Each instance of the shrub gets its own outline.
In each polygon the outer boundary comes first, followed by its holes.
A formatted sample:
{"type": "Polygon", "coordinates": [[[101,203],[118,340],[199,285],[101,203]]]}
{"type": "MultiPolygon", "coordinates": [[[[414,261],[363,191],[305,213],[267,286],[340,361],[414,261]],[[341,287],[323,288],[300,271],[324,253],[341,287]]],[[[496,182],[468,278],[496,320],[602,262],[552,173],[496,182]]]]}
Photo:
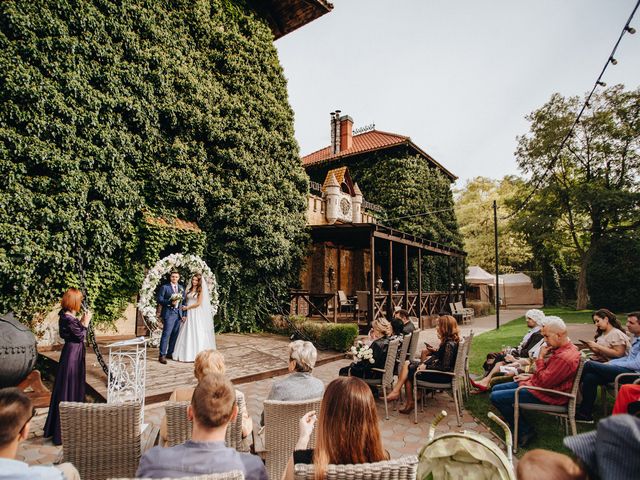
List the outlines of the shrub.
{"type": "Polygon", "coordinates": [[[347,351],[353,344],[358,335],[358,326],[354,324],[320,324],[322,327],[319,332],[319,344],[340,352],[347,351]]]}

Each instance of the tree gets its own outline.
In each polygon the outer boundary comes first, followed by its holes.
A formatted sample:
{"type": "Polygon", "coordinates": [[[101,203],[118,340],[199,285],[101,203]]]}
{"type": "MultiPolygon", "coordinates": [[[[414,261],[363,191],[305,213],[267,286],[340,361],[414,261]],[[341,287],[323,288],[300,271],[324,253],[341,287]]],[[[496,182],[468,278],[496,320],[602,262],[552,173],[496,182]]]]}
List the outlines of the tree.
{"type": "Polygon", "coordinates": [[[523,181],[515,176],[506,176],[501,180],[495,180],[484,177],[477,177],[467,182],[463,189],[456,192],[455,212],[460,226],[460,231],[464,239],[464,247],[468,254],[467,263],[471,265],[478,265],[489,271],[495,271],[495,249],[494,234],[493,201],[496,200],[498,204],[499,262],[500,272],[505,273],[527,269],[532,259],[531,249],[520,232],[513,229],[510,222],[504,219],[512,212],[509,202],[512,198],[519,198],[519,194],[523,181]]]}
{"type": "MultiPolygon", "coordinates": [[[[518,138],[517,159],[520,169],[530,176],[529,187],[536,197],[550,207],[541,215],[548,217],[544,228],[565,232],[558,237],[566,237],[578,260],[577,309],[587,308],[589,300],[587,282],[587,268],[594,253],[599,247],[600,242],[611,236],[633,231],[640,227],[640,89],[626,91],[623,86],[617,85],[593,96],[588,108],[563,149],[558,151],[560,144],[569,131],[584,101],[577,97],[565,98],[555,93],[546,104],[526,118],[531,122],[530,132],[518,138]]],[[[536,212],[528,206],[521,213],[525,216],[536,212]]]]}

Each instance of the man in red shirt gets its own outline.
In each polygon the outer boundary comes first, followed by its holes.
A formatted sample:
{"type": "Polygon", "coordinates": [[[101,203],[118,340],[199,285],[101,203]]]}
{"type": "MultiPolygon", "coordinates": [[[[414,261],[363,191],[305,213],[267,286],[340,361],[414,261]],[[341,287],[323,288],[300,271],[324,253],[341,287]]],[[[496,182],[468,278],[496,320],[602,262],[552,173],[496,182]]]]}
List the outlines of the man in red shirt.
{"type": "MultiPolygon", "coordinates": [[[[541,348],[539,356],[535,363],[536,371],[532,374],[517,375],[512,382],[497,385],[493,388],[490,399],[493,404],[513,429],[514,415],[513,407],[516,389],[520,386],[527,385],[567,392],[571,391],[580,360],[580,353],[567,336],[567,330],[564,321],[558,317],[551,316],[546,318],[542,331],[546,345],[541,348]]],[[[554,405],[565,405],[569,398],[562,396],[527,389],[520,391],[519,398],[520,403],[542,403],[554,405]]],[[[519,420],[519,446],[525,446],[532,440],[535,435],[533,428],[520,415],[519,420]]]]}

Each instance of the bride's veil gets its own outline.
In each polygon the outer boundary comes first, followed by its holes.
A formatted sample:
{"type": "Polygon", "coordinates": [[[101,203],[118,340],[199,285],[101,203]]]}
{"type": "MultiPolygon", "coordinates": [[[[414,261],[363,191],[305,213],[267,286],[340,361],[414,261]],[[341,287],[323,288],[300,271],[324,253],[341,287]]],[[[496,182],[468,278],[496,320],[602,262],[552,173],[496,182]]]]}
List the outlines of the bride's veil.
{"type": "Polygon", "coordinates": [[[208,318],[213,318],[211,307],[211,301],[208,282],[204,276],[201,276],[202,294],[202,299],[200,307],[202,309],[202,313],[208,318]]]}

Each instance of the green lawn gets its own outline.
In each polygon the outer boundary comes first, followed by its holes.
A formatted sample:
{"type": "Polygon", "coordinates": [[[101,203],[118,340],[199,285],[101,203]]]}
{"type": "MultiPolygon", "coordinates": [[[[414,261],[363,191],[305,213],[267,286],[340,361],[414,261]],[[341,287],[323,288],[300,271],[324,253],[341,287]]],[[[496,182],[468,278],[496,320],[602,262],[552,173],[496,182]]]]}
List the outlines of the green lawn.
{"type": "MultiPolygon", "coordinates": [[[[500,351],[503,345],[515,346],[519,344],[526,330],[525,319],[521,317],[506,324],[497,331],[493,330],[474,337],[470,357],[470,371],[477,374],[482,373],[482,366],[488,352],[500,351]]],[[[564,429],[554,417],[540,414],[532,414],[526,413],[527,417],[534,426],[538,435],[536,440],[529,445],[528,449],[535,448],[543,448],[564,453],[570,453],[561,443],[565,435],[564,429]]],[[[489,426],[503,439],[503,433],[499,427],[486,417],[489,410],[499,413],[490,405],[488,392],[483,394],[471,395],[465,404],[467,409],[476,417],[489,426]]],[[[592,323],[591,311],[579,311],[557,308],[543,309],[546,315],[555,315],[561,317],[566,323],[592,323]]],[[[578,432],[591,430],[595,427],[589,424],[583,425],[578,424],[578,432]]],[[[597,405],[593,411],[597,415],[602,409],[597,405]]],[[[523,454],[524,450],[518,450],[518,457],[523,454]]]]}

